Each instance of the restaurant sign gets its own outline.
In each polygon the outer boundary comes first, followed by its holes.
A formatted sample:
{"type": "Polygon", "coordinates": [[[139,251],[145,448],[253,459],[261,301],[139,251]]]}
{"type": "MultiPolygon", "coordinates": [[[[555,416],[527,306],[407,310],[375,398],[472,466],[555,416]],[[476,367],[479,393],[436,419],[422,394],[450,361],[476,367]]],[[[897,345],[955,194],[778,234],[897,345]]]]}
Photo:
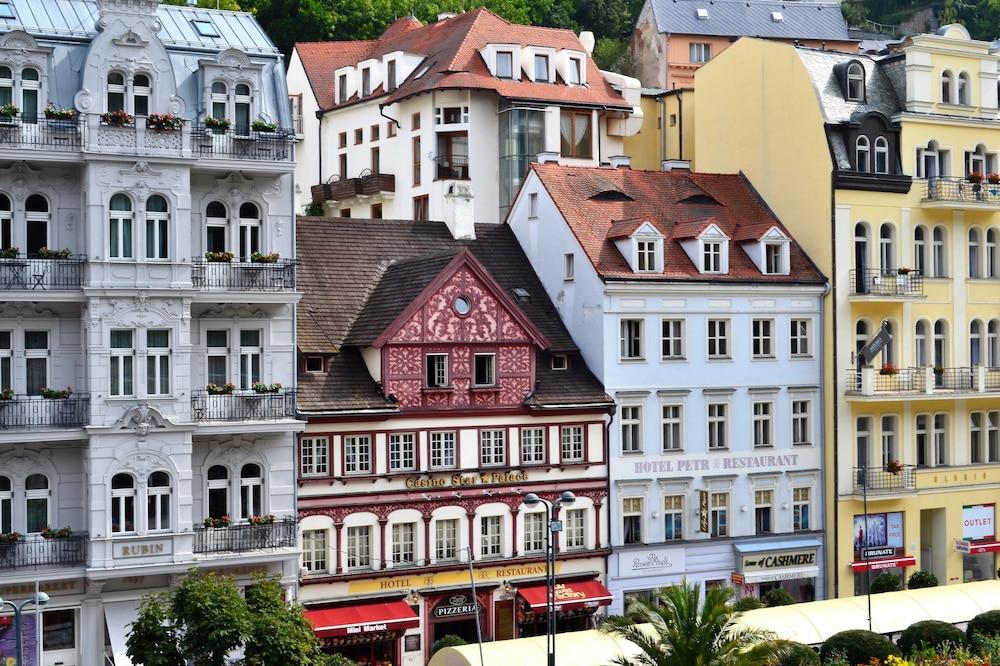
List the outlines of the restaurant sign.
{"type": "Polygon", "coordinates": [[[527,472],[516,470],[489,472],[469,474],[454,474],[449,476],[433,477],[428,478],[419,476],[407,478],[405,484],[408,489],[425,489],[495,485],[526,482],[529,480],[527,472]]]}
{"type": "Polygon", "coordinates": [[[436,619],[449,618],[457,616],[474,615],[478,609],[480,613],[483,611],[481,604],[475,601],[471,595],[459,594],[455,594],[445,599],[438,604],[431,613],[431,618],[436,619]]]}

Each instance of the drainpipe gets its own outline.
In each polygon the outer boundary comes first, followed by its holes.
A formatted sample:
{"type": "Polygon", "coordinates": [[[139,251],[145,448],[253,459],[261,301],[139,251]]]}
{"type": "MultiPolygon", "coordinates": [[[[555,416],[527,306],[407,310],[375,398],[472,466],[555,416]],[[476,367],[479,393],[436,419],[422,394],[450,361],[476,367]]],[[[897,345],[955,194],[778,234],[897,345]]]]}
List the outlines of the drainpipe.
{"type": "Polygon", "coordinates": [[[317,129],[317,144],[318,166],[319,183],[324,183],[323,170],[323,153],[322,130],[322,122],[326,112],[321,109],[316,111],[316,116],[319,122],[317,129]]]}
{"type": "MultiPolygon", "coordinates": [[[[832,252],[831,269],[832,294],[831,299],[832,331],[833,376],[831,385],[833,405],[832,416],[833,421],[832,442],[825,442],[826,446],[833,445],[833,524],[832,528],[833,542],[833,598],[839,598],[840,559],[837,544],[839,533],[839,448],[838,444],[839,438],[838,426],[839,420],[839,368],[837,364],[838,334],[836,308],[838,294],[837,281],[837,258],[836,191],[834,175],[831,171],[831,193],[830,197],[831,211],[831,248],[832,252]]],[[[824,460],[826,455],[824,450],[824,460]]]]}
{"type": "Polygon", "coordinates": [[[681,92],[677,95],[678,107],[678,160],[684,160],[683,151],[683,92],[681,92]]]}

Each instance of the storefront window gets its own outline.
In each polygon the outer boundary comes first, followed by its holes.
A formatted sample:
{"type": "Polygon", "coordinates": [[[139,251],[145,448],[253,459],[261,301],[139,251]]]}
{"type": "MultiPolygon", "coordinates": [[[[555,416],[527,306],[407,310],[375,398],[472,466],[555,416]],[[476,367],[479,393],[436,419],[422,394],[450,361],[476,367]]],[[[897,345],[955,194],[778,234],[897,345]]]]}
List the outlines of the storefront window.
{"type": "Polygon", "coordinates": [[[42,638],[43,650],[47,651],[62,650],[71,650],[76,648],[75,610],[46,610],[42,615],[43,621],[42,638]]]}
{"type": "Polygon", "coordinates": [[[957,545],[962,553],[963,571],[963,582],[970,582],[994,579],[994,575],[997,570],[995,551],[998,547],[995,526],[995,504],[986,504],[964,505],[963,510],[963,540],[957,545]]]}

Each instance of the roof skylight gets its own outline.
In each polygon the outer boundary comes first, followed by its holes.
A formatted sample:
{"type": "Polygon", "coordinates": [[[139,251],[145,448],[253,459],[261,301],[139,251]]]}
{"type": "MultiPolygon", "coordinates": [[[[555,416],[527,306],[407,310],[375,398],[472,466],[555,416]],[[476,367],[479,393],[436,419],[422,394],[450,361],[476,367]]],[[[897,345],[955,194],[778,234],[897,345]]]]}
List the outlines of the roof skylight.
{"type": "Polygon", "coordinates": [[[709,17],[708,8],[697,8],[697,19],[702,20],[707,20],[709,17]]]}
{"type": "Polygon", "coordinates": [[[783,22],[783,16],[782,12],[778,11],[771,11],[771,17],[772,21],[777,23],[779,22],[783,22]]]}
{"type": "Polygon", "coordinates": [[[15,16],[13,7],[8,3],[4,2],[0,2],[0,19],[12,19],[16,18],[15,16]]]}
{"type": "Polygon", "coordinates": [[[218,30],[210,20],[204,19],[193,19],[192,23],[198,34],[204,37],[219,38],[220,34],[218,30]]]}

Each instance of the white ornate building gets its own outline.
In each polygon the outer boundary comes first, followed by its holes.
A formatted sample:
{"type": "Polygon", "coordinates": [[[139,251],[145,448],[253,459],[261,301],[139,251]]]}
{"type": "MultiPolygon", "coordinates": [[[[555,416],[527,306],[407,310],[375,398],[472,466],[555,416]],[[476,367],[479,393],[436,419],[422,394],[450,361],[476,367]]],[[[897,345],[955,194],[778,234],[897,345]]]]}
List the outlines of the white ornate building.
{"type": "MultiPolygon", "coordinates": [[[[152,0],[6,0],[0,4],[0,290],[0,562],[0,597],[18,601],[31,595],[37,580],[52,599],[42,617],[43,663],[86,666],[125,665],[124,637],[138,600],[196,566],[228,573],[245,582],[256,571],[275,573],[294,596],[299,563],[295,531],[294,408],[294,330],[295,284],[293,204],[294,148],[282,128],[290,125],[281,56],[250,14],[158,5],[152,0]],[[272,524],[249,525],[250,516],[276,516],[272,524]],[[207,394],[208,384],[223,386],[221,395],[207,394]],[[42,535],[68,526],[70,536],[42,535]]],[[[0,660],[12,655],[14,632],[0,629],[0,660]]],[[[28,650],[36,650],[31,617],[28,650]]]]}

